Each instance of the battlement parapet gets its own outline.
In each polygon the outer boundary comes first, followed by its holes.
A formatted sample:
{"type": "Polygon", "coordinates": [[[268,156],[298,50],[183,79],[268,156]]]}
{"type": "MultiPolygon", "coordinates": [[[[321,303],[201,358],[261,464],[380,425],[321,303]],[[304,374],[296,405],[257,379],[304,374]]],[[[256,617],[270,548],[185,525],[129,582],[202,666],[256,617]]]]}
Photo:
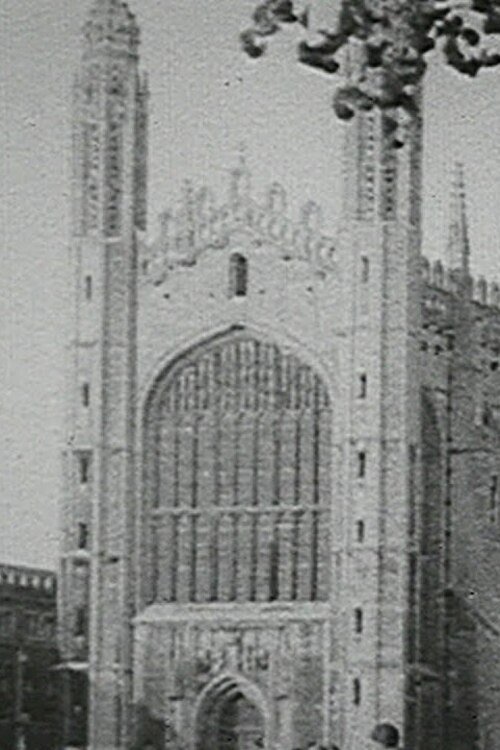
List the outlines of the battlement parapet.
{"type": "Polygon", "coordinates": [[[335,249],[333,239],[322,232],[322,219],[320,207],[310,201],[302,208],[299,221],[294,222],[289,219],[286,212],[287,200],[284,188],[277,183],[271,185],[263,202],[257,202],[251,198],[248,171],[243,167],[233,170],[228,200],[223,205],[217,206],[209,189],[205,188],[195,191],[190,183],[186,183],[181,203],[177,211],[163,213],[160,217],[160,234],[149,248],[142,264],[143,273],[153,284],[160,285],[171,268],[194,265],[202,253],[208,250],[221,250],[229,246],[232,236],[239,231],[251,233],[258,245],[268,244],[276,248],[284,260],[298,259],[308,262],[320,273],[335,268],[335,249]]]}
{"type": "Polygon", "coordinates": [[[8,587],[14,589],[22,589],[26,591],[34,591],[49,596],[55,596],[57,585],[57,577],[54,572],[40,569],[0,564],[0,587],[8,587]]]}

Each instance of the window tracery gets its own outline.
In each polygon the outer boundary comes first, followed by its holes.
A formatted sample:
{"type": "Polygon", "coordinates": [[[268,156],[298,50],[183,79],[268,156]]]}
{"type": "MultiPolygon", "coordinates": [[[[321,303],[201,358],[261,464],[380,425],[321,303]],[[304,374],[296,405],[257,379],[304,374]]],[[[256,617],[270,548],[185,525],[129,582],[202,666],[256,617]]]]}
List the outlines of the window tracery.
{"type": "Polygon", "coordinates": [[[327,598],[329,561],[330,447],[331,409],[326,389],[318,376],[294,356],[282,353],[277,347],[242,334],[216,344],[178,365],[155,391],[146,421],[146,487],[150,497],[149,533],[152,553],[153,599],[164,601],[260,601],[323,600],[327,598]]]}

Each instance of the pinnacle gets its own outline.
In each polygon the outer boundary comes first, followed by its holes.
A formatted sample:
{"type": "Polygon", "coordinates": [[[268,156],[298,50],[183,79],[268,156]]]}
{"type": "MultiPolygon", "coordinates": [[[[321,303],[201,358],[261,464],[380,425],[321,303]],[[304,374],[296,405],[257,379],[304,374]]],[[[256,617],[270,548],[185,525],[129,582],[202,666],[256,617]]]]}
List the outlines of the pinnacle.
{"type": "Polygon", "coordinates": [[[108,42],[115,47],[127,49],[134,52],[138,44],[139,30],[134,15],[130,10],[127,3],[120,0],[96,0],[91,8],[85,28],[85,37],[92,48],[108,42]]]}

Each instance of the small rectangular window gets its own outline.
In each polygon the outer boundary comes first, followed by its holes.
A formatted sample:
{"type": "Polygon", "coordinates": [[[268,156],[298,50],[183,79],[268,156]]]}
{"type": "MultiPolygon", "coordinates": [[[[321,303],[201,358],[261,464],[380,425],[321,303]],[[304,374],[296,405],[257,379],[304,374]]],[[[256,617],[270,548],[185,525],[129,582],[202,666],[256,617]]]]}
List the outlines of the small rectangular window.
{"type": "Polygon", "coordinates": [[[79,473],[80,483],[83,485],[87,484],[89,480],[90,460],[89,455],[81,455],[79,459],[79,473]]]}
{"type": "Polygon", "coordinates": [[[364,478],[366,474],[366,452],[362,451],[358,453],[358,477],[360,478],[364,478]]]}
{"type": "Polygon", "coordinates": [[[269,566],[270,564],[269,577],[269,601],[276,601],[279,597],[279,548],[277,540],[273,540],[270,545],[269,566]]]}
{"type": "Polygon", "coordinates": [[[370,268],[369,259],[365,256],[361,256],[361,279],[362,283],[367,283],[369,280],[370,268]]]}
{"type": "Polygon", "coordinates": [[[355,619],[354,625],[355,633],[360,635],[363,631],[363,610],[360,608],[356,608],[354,611],[354,621],[355,619]]]}
{"type": "Polygon", "coordinates": [[[356,524],[356,534],[357,540],[360,544],[364,541],[365,535],[365,525],[363,520],[358,520],[356,524]]]}
{"type": "Polygon", "coordinates": [[[361,682],[359,678],[355,678],[353,681],[353,701],[354,705],[359,706],[361,702],[361,682]]]}
{"type": "Polygon", "coordinates": [[[78,549],[87,549],[88,543],[88,527],[86,523],[79,523],[78,528],[78,549]]]}
{"type": "Polygon", "coordinates": [[[247,292],[248,278],[248,262],[245,256],[235,252],[230,258],[229,273],[229,297],[240,296],[246,296],[247,292]]]}
{"type": "Polygon", "coordinates": [[[489,506],[490,522],[495,524],[498,520],[498,475],[492,475],[490,481],[489,506]]]}
{"type": "Polygon", "coordinates": [[[86,408],[89,406],[90,402],[90,387],[88,383],[84,383],[82,386],[81,394],[82,400],[82,405],[86,408]]]}
{"type": "Polygon", "coordinates": [[[86,632],[86,612],[84,608],[78,608],[76,612],[75,623],[75,628],[74,635],[78,637],[85,636],[86,632]]]}
{"type": "Polygon", "coordinates": [[[92,299],[92,276],[90,275],[86,275],[85,278],[85,297],[88,302],[92,299]]]}
{"type": "Polygon", "coordinates": [[[367,395],[367,375],[364,373],[362,373],[359,378],[359,398],[361,399],[365,399],[367,395]]]}

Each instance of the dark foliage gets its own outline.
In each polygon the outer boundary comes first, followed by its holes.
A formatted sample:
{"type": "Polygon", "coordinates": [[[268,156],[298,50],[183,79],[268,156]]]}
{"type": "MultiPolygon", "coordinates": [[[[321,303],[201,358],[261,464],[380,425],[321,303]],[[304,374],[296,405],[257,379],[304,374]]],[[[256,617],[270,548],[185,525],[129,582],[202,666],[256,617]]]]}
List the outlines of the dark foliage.
{"type": "MultiPolygon", "coordinates": [[[[435,50],[442,56],[446,64],[459,73],[474,78],[482,68],[489,68],[500,64],[500,51],[492,50],[491,40],[500,34],[500,0],[361,0],[344,0],[338,14],[336,28],[319,30],[314,42],[302,38],[298,44],[298,61],[328,75],[336,73],[340,66],[339,52],[349,45],[357,49],[364,62],[358,77],[336,90],[332,105],[338,117],[348,121],[357,109],[366,110],[378,107],[384,110],[402,109],[410,115],[415,111],[418,86],[426,71],[428,54],[435,50]]],[[[252,26],[241,34],[242,47],[252,59],[264,55],[269,38],[285,27],[293,25],[304,34],[308,29],[308,13],[298,9],[298,0],[262,0],[254,10],[252,26]]]]}

